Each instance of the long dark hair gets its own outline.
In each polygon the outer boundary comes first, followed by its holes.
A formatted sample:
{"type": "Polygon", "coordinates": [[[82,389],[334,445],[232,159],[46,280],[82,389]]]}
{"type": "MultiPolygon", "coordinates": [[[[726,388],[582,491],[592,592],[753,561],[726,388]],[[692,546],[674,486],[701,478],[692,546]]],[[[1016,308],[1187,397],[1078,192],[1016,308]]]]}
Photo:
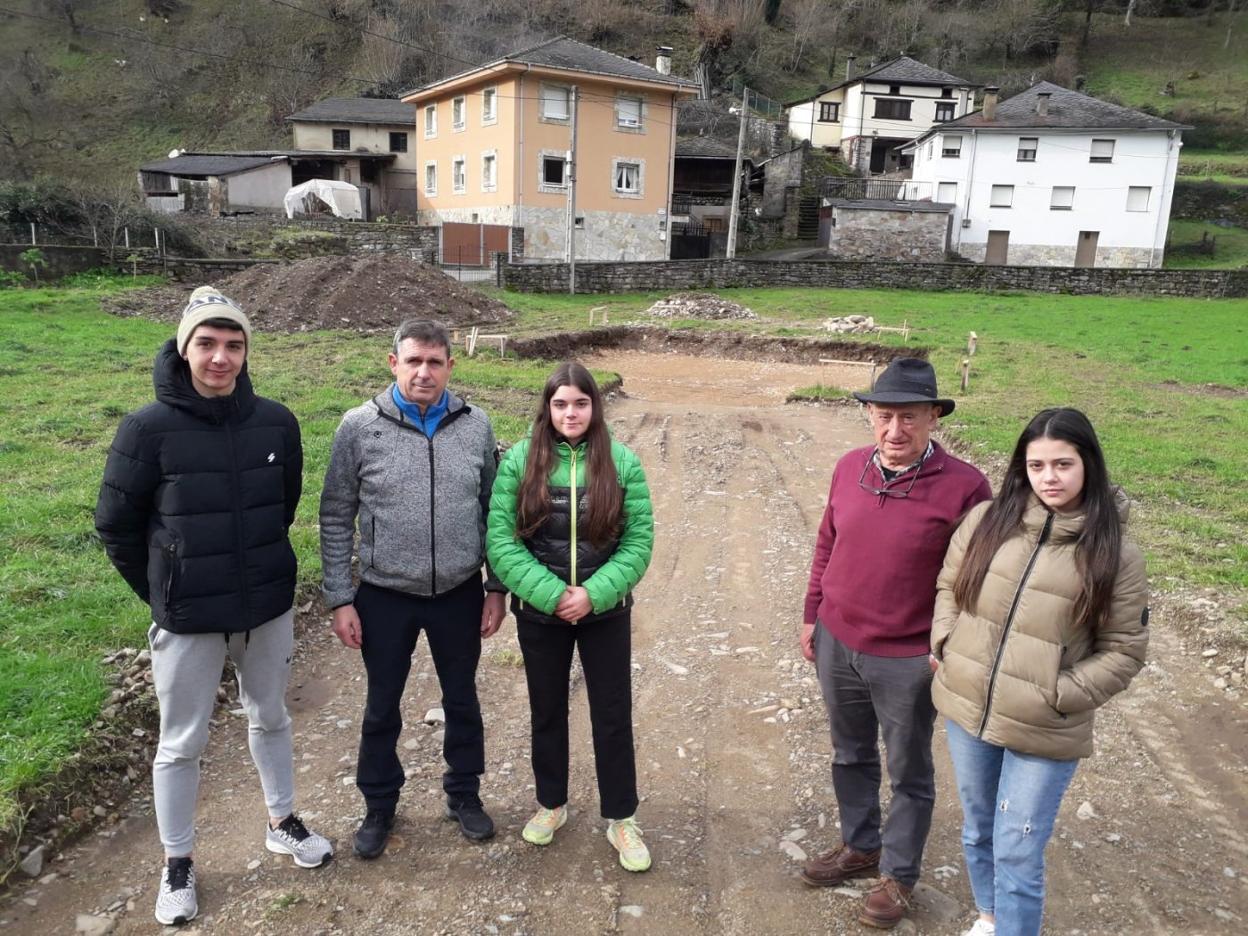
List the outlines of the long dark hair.
{"type": "Polygon", "coordinates": [[[1073,408],[1056,408],[1043,410],[1032,419],[1019,438],[1012,455],[999,492],[973,534],[954,584],[953,595],[958,609],[968,610],[977,600],[992,559],[1003,544],[1018,531],[1032,492],[1026,468],[1027,447],[1039,437],[1067,442],[1077,450],[1083,462],[1084,478],[1081,506],[1086,519],[1075,545],[1076,564],[1083,583],[1073,611],[1077,625],[1095,626],[1108,610],[1118,569],[1122,539],[1119,515],[1100,444],[1092,425],[1083,413],[1073,408]]]}
{"type": "Polygon", "coordinates": [[[622,493],[611,453],[611,440],[606,425],[601,394],[590,372],[578,362],[570,361],[559,365],[547,380],[533,426],[524,474],[517,495],[517,534],[526,538],[537,531],[550,515],[548,482],[555,458],[555,446],[559,438],[550,418],[550,400],[561,387],[572,386],[590,397],[592,407],[591,418],[583,439],[588,453],[587,482],[588,505],[586,523],[589,540],[598,547],[610,541],[619,529],[622,510],[622,493]]]}

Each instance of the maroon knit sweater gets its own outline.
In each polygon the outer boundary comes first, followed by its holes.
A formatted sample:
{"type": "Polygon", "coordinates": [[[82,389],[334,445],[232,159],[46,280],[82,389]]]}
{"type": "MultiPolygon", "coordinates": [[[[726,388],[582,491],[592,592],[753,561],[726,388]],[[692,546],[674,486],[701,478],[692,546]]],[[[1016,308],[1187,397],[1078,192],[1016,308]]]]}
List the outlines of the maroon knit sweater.
{"type": "MultiPolygon", "coordinates": [[[[866,464],[865,484],[877,490],[884,486],[883,475],[871,461],[873,445],[844,454],[835,466],[826,508],[816,541],[803,618],[808,623],[818,620],[829,632],[854,650],[888,658],[927,654],[937,580],[951,535],[963,515],[975,504],[991,498],[990,484],[980,471],[935,445],[905,499],[871,494],[857,483],[866,464]]],[[[914,476],[911,470],[888,483],[889,490],[905,490],[914,476]]]]}

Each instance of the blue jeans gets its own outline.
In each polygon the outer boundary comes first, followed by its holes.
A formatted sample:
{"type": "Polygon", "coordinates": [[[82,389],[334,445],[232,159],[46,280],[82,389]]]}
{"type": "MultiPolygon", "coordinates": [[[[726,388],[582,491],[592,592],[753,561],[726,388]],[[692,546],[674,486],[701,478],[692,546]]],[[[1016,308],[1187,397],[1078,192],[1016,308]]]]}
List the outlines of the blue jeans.
{"type": "Polygon", "coordinates": [[[1050,839],[1060,803],[1077,767],[1078,760],[1061,761],[1017,752],[984,742],[947,719],[947,739],[964,815],[962,842],[974,899],[980,912],[995,915],[997,936],[1033,936],[1040,933],[1045,889],[1044,849],[1050,839]]]}

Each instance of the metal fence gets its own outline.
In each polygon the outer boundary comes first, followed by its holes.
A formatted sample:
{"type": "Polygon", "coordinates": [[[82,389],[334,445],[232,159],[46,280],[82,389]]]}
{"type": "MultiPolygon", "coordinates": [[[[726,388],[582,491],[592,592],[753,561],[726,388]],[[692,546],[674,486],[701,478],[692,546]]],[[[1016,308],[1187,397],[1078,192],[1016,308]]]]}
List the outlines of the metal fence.
{"type": "Polygon", "coordinates": [[[909,180],[891,179],[855,179],[827,178],[822,181],[820,192],[822,198],[849,200],[923,201],[932,199],[932,186],[930,182],[917,182],[909,180]]]}
{"type": "Polygon", "coordinates": [[[121,249],[142,248],[160,248],[164,233],[157,228],[149,226],[99,229],[93,231],[61,228],[35,222],[26,223],[0,222],[0,243],[15,245],[46,246],[90,246],[121,249]]]}

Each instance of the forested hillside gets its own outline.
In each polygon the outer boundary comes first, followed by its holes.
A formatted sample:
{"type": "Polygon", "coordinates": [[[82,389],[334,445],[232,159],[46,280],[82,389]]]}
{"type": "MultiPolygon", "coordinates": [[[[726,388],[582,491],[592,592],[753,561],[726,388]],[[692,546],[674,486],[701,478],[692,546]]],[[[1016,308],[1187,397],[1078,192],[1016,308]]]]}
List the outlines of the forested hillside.
{"type": "Polygon", "coordinates": [[[1187,141],[1202,148],[1236,147],[1248,136],[1248,68],[1241,0],[481,0],[462,2],[378,0],[0,0],[0,178],[26,180],[45,175],[69,182],[127,185],[136,164],[174,148],[244,148],[287,144],[286,115],[320,97],[335,94],[392,95],[558,33],[651,62],[656,44],[673,45],[675,72],[704,79],[717,94],[748,85],[778,103],[802,96],[843,79],[851,53],[857,70],[902,52],[970,79],[1002,85],[1007,94],[1043,77],[1071,87],[1083,75],[1088,92],[1198,125],[1187,141]]]}

